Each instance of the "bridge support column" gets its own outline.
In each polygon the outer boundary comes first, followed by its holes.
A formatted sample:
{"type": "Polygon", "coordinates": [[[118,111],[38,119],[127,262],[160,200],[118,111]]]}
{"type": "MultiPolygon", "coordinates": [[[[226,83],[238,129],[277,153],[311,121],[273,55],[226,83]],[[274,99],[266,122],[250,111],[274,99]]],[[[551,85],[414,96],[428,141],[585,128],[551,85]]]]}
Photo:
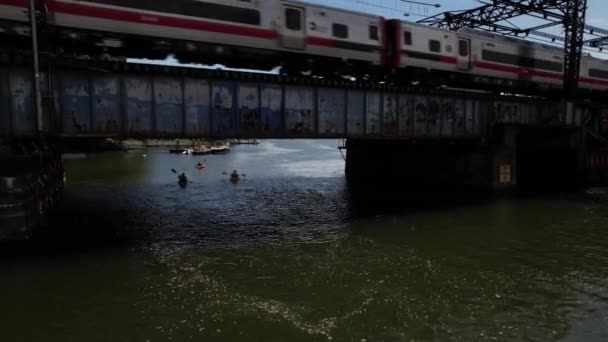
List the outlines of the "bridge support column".
{"type": "Polygon", "coordinates": [[[517,191],[532,192],[536,193],[574,190],[581,185],[579,132],[570,128],[544,127],[526,127],[514,125],[498,125],[489,133],[488,139],[451,141],[440,139],[408,141],[370,140],[348,139],[347,146],[346,175],[353,193],[365,194],[368,199],[383,200],[410,200],[417,203],[423,200],[453,200],[460,201],[471,196],[477,198],[493,194],[517,191]]]}
{"type": "Polygon", "coordinates": [[[494,192],[510,192],[516,189],[518,182],[518,156],[517,152],[518,148],[518,141],[519,127],[513,125],[495,126],[490,145],[492,148],[492,176],[491,181],[494,192]]]}
{"type": "Polygon", "coordinates": [[[380,140],[363,140],[349,139],[347,143],[346,174],[353,195],[364,194],[368,199],[406,201],[416,203],[427,200],[431,203],[443,200],[458,200],[468,197],[477,197],[489,194],[493,188],[493,152],[478,140],[455,141],[439,140],[398,141],[380,140]]]}
{"type": "Polygon", "coordinates": [[[576,128],[543,126],[545,127],[523,127],[519,130],[517,146],[517,161],[518,165],[517,174],[518,188],[528,192],[550,192],[575,190],[583,186],[585,174],[581,170],[581,154],[586,152],[580,147],[581,141],[581,130],[576,128]]]}
{"type": "Polygon", "coordinates": [[[30,238],[34,230],[44,224],[47,217],[48,212],[61,194],[64,186],[64,170],[60,155],[44,142],[30,140],[28,141],[17,141],[0,143],[0,240],[22,240],[30,238]]]}

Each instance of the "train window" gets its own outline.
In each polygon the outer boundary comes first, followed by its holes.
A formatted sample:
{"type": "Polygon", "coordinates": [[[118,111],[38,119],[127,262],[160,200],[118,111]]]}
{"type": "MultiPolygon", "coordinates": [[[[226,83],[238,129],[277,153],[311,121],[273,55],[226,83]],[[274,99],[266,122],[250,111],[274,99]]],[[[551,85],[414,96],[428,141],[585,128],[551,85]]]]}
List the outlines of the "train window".
{"type": "Polygon", "coordinates": [[[211,19],[251,25],[260,25],[261,19],[260,12],[254,9],[237,7],[233,5],[228,5],[198,1],[183,0],[173,1],[140,1],[131,0],[127,1],[123,0],[90,0],[90,2],[101,4],[125,7],[129,8],[175,14],[193,17],[211,19]]]}
{"type": "Polygon", "coordinates": [[[496,62],[504,64],[514,65],[528,68],[532,68],[550,71],[559,72],[563,72],[563,64],[557,62],[545,60],[538,59],[494,51],[484,49],[482,52],[482,59],[489,61],[496,62]]]}
{"type": "Polygon", "coordinates": [[[467,40],[459,40],[459,55],[463,57],[467,57],[469,54],[469,45],[467,40]]]}
{"type": "Polygon", "coordinates": [[[404,31],[404,45],[412,45],[412,33],[409,31],[404,31]]]}
{"type": "Polygon", "coordinates": [[[437,53],[441,52],[441,45],[440,41],[436,40],[430,40],[429,43],[429,50],[432,52],[437,52],[437,53]]]}
{"type": "Polygon", "coordinates": [[[296,31],[300,31],[302,28],[301,15],[301,11],[297,9],[291,8],[286,8],[285,11],[285,23],[286,27],[290,30],[296,31]]]}
{"type": "Polygon", "coordinates": [[[559,71],[559,72],[563,71],[563,67],[561,63],[559,63],[551,61],[536,59],[534,59],[533,63],[533,67],[537,69],[541,69],[555,71],[559,71]]]}
{"type": "Polygon", "coordinates": [[[341,38],[345,39],[348,38],[348,26],[342,24],[338,24],[334,23],[332,26],[332,33],[334,37],[341,38]]]}
{"type": "Polygon", "coordinates": [[[592,77],[608,79],[608,70],[594,69],[590,69],[589,72],[589,76],[592,77]]]}
{"type": "Polygon", "coordinates": [[[378,31],[378,27],[375,25],[370,25],[369,28],[369,39],[372,40],[379,40],[378,31]]]}

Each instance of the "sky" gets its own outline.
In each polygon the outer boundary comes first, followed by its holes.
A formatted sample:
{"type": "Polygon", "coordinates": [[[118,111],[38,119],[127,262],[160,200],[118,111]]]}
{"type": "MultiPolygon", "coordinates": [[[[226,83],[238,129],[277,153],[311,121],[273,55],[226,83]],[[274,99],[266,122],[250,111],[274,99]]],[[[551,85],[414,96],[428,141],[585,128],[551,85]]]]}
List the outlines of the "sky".
{"type": "MultiPolygon", "coordinates": [[[[371,13],[383,16],[387,18],[399,18],[409,21],[417,21],[436,14],[447,11],[454,11],[474,8],[482,5],[480,0],[418,0],[418,2],[441,5],[439,8],[409,3],[402,0],[299,0],[305,2],[322,4],[328,6],[353,10],[367,13],[371,13]]],[[[587,24],[599,27],[608,30],[608,0],[588,0],[587,20],[587,24]]],[[[527,18],[515,18],[509,22],[520,27],[530,27],[544,22],[538,20],[527,18]]],[[[608,52],[605,51],[601,53],[594,49],[587,49],[585,52],[589,53],[596,57],[604,59],[608,59],[608,52]]],[[[543,31],[553,34],[563,35],[561,28],[551,28],[543,31]]],[[[131,60],[134,62],[138,62],[159,64],[159,61],[151,61],[131,60]]],[[[174,64],[177,62],[171,58],[161,64],[174,64]]]]}
{"type": "MultiPolygon", "coordinates": [[[[442,12],[464,10],[474,8],[482,5],[480,0],[421,0],[413,2],[419,2],[439,5],[442,7],[425,6],[416,4],[408,3],[402,0],[302,0],[306,2],[324,4],[341,8],[346,8],[359,11],[376,14],[391,18],[400,18],[410,21],[417,21],[442,12]]],[[[604,28],[608,30],[608,0],[588,0],[587,24],[604,28]]],[[[536,23],[535,19],[525,18],[521,18],[510,21],[519,26],[524,26],[536,23]]],[[[484,0],[486,3],[491,1],[484,0]]]]}
{"type": "MultiPolygon", "coordinates": [[[[347,8],[359,11],[373,13],[393,18],[398,17],[406,18],[408,20],[416,21],[440,12],[470,9],[483,5],[479,1],[473,0],[419,0],[422,2],[441,5],[441,8],[411,4],[401,0],[302,0],[306,2],[324,4],[341,8],[347,8]],[[410,17],[404,17],[403,13],[409,13],[410,17]]],[[[608,18],[605,17],[608,13],[608,1],[604,0],[588,0],[588,24],[608,28],[608,18]]]]}

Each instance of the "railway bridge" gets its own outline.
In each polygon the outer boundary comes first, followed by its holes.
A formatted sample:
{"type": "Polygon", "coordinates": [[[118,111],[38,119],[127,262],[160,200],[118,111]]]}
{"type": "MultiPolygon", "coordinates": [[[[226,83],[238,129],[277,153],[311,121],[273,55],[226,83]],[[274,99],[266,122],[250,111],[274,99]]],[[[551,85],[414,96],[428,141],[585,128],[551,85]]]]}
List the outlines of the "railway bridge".
{"type": "Polygon", "coordinates": [[[398,190],[401,197],[415,198],[421,194],[437,193],[457,195],[483,193],[532,187],[565,188],[581,186],[593,175],[596,182],[607,166],[608,159],[593,149],[593,142],[602,141],[601,137],[589,140],[588,128],[592,118],[599,118],[608,107],[586,102],[575,104],[554,97],[520,96],[445,88],[403,87],[352,81],[337,81],[179,67],[166,67],[123,63],[74,61],[41,72],[42,111],[36,116],[33,81],[26,62],[20,64],[11,58],[1,59],[9,62],[0,67],[0,128],[2,171],[0,216],[3,220],[0,238],[26,234],[35,226],[63,188],[63,171],[60,156],[53,152],[53,144],[63,139],[186,138],[212,138],[346,139],[346,173],[354,189],[362,189],[366,194],[398,190]]]}

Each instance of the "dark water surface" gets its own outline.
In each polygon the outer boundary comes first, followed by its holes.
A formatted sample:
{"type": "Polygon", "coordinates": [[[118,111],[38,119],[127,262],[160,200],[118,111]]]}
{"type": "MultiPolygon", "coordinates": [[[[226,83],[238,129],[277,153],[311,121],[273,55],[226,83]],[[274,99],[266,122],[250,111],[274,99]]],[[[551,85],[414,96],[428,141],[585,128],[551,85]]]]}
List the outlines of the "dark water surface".
{"type": "Polygon", "coordinates": [[[552,198],[497,201],[489,204],[437,210],[408,210],[361,215],[351,201],[344,178],[344,164],[335,141],[267,141],[258,146],[238,146],[228,155],[207,157],[207,170],[194,170],[195,161],[206,159],[155,151],[105,154],[67,160],[68,186],[64,202],[56,210],[51,228],[35,243],[5,247],[0,257],[0,341],[451,341],[608,341],[608,203],[579,198],[552,198]],[[171,168],[188,171],[191,182],[186,189],[179,188],[171,168]],[[221,172],[236,169],[246,174],[243,181],[233,186],[221,172]]]}

